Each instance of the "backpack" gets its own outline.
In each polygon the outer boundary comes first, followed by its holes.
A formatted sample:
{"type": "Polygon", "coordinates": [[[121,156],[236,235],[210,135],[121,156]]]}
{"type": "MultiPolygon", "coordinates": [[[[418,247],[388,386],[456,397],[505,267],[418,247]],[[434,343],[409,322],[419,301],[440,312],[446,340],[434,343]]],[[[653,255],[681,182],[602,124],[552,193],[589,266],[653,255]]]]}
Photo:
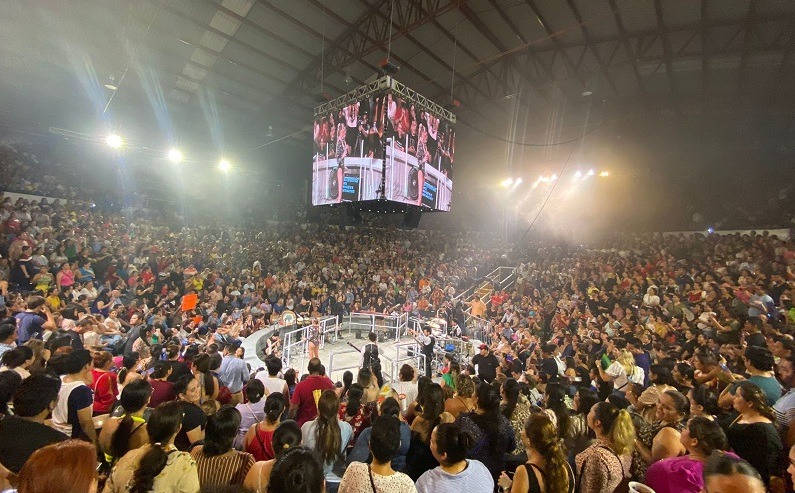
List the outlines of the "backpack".
{"type": "Polygon", "coordinates": [[[365,351],[363,357],[363,368],[369,368],[374,369],[377,367],[380,371],[381,365],[377,345],[373,344],[369,344],[365,347],[365,351]]]}

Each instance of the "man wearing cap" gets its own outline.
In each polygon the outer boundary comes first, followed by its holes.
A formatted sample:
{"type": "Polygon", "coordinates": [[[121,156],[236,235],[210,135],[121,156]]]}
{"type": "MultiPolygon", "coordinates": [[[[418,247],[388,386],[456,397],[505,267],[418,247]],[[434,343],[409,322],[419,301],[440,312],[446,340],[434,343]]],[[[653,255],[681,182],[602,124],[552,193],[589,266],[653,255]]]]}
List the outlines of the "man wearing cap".
{"type": "Polygon", "coordinates": [[[499,365],[499,361],[494,354],[490,352],[489,347],[485,344],[481,344],[479,347],[480,353],[476,355],[472,358],[471,363],[477,368],[478,376],[483,380],[490,383],[496,378],[496,370],[499,365]]]}

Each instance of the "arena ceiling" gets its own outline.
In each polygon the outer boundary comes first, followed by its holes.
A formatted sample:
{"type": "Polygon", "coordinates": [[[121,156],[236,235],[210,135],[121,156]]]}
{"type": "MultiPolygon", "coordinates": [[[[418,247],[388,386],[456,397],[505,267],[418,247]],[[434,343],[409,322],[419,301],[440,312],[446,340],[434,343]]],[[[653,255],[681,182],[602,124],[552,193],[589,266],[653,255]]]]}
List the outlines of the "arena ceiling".
{"type": "Polygon", "coordinates": [[[576,106],[589,97],[625,108],[684,105],[691,101],[757,98],[790,101],[795,64],[795,2],[788,0],[370,0],[90,0],[37,2],[8,0],[0,3],[0,60],[3,118],[87,131],[88,122],[103,121],[109,126],[161,130],[177,141],[226,142],[251,149],[275,141],[298,147],[306,146],[313,109],[325,96],[336,97],[375,77],[385,56],[400,68],[397,79],[442,104],[460,100],[459,116],[463,122],[500,122],[518,94],[524,105],[541,109],[564,102],[576,106]]]}

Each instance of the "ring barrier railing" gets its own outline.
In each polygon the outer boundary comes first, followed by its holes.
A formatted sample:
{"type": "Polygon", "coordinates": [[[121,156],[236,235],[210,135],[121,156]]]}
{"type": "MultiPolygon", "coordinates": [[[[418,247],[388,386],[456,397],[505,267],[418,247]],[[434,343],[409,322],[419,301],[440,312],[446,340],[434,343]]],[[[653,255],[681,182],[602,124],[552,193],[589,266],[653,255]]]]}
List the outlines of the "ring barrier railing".
{"type": "Polygon", "coordinates": [[[420,352],[419,344],[415,341],[410,341],[406,342],[395,344],[395,357],[393,366],[394,372],[392,376],[392,381],[395,382],[399,381],[399,377],[398,373],[400,368],[404,362],[409,362],[413,363],[414,368],[422,374],[424,372],[425,364],[425,355],[420,352]]]}
{"type": "MultiPolygon", "coordinates": [[[[326,372],[327,376],[334,381],[342,381],[342,376],[340,372],[348,370],[354,370],[358,371],[360,367],[360,351],[354,347],[351,346],[333,351],[329,354],[328,366],[326,372]],[[353,362],[345,363],[340,362],[340,356],[346,354],[351,354],[353,353],[357,354],[353,362]]],[[[396,364],[394,360],[379,350],[379,359],[381,363],[381,371],[384,382],[390,384],[395,381],[396,364]]]]}
{"type": "Polygon", "coordinates": [[[378,335],[380,339],[394,338],[395,342],[399,342],[400,338],[405,335],[405,330],[408,318],[408,313],[402,313],[397,315],[369,312],[352,312],[347,315],[348,326],[347,329],[347,336],[357,331],[357,338],[366,338],[370,332],[374,332],[378,335]]]}
{"type": "Polygon", "coordinates": [[[284,368],[292,367],[302,369],[306,367],[307,342],[306,338],[307,334],[307,327],[299,327],[285,332],[282,338],[283,342],[282,349],[282,361],[284,368]],[[296,366],[292,365],[292,359],[300,357],[301,361],[300,365],[296,366]]]}

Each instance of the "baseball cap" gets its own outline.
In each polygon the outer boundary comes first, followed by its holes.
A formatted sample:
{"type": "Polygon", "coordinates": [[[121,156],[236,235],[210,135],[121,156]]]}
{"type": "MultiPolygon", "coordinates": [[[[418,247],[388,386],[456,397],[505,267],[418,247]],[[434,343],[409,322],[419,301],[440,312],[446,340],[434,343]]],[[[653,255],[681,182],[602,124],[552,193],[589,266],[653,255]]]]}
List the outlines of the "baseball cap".
{"type": "Polygon", "coordinates": [[[480,350],[487,349],[488,349],[488,346],[485,344],[481,344],[479,347],[480,350]]]}

